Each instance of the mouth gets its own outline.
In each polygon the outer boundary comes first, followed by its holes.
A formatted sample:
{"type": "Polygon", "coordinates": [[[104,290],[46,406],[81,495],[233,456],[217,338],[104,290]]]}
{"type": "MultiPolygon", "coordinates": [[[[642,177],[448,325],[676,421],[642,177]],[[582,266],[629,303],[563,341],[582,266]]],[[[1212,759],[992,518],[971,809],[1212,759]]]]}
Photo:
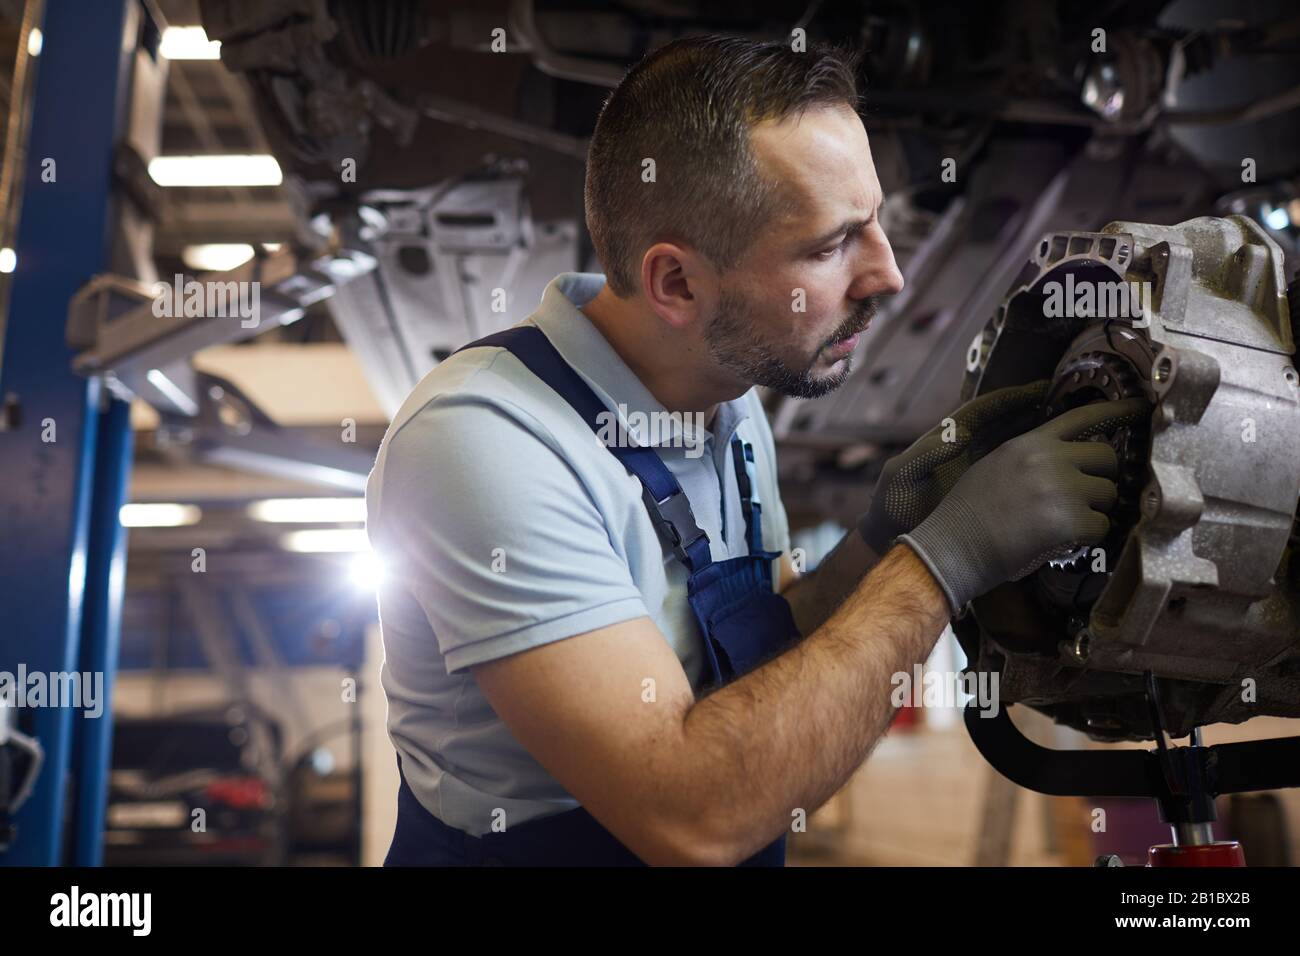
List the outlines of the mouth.
{"type": "Polygon", "coordinates": [[[850,333],[834,340],[830,344],[823,346],[822,352],[833,361],[838,361],[850,355],[858,344],[862,335],[871,325],[877,310],[876,300],[868,299],[861,304],[852,317],[855,321],[850,325],[846,322],[842,331],[850,333]]]}
{"type": "Polygon", "coordinates": [[[868,315],[858,328],[849,335],[835,340],[822,348],[825,354],[835,360],[841,359],[851,354],[859,343],[861,337],[870,326],[873,316],[868,315]]]}
{"type": "Polygon", "coordinates": [[[856,333],[827,347],[826,354],[833,359],[841,359],[851,354],[858,344],[861,333],[856,333]]]}

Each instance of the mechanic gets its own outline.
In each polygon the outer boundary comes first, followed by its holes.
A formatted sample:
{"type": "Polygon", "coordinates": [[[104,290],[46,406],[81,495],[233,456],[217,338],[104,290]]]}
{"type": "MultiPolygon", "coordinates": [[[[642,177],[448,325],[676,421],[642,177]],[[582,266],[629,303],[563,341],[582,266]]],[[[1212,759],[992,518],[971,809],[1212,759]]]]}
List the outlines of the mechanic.
{"type": "Polygon", "coordinates": [[[378,596],[385,653],[382,675],[401,778],[397,827],[385,864],[627,865],[781,865],[791,821],[820,807],[854,773],[891,722],[891,676],[925,660],[950,618],[973,597],[1035,568],[1056,550],[1101,542],[1116,495],[1114,450],[1089,438],[1142,412],[1133,402],[1084,406],[1030,430],[1044,385],[998,391],[965,405],[884,468],[867,513],[813,572],[797,574],[778,488],[772,435],[755,384],[801,398],[827,394],[847,379],[853,348],[882,298],[904,285],[878,217],[883,198],[860,116],[853,55],[717,36],[674,40],[637,63],[604,103],[590,146],[585,197],[587,224],[604,274],[565,273],[552,282],[529,320],[460,349],[417,384],[388,429],[367,487],[369,536],[388,573],[378,596]],[[651,442],[629,425],[615,442],[592,436],[610,410],[674,423],[651,442]]]}

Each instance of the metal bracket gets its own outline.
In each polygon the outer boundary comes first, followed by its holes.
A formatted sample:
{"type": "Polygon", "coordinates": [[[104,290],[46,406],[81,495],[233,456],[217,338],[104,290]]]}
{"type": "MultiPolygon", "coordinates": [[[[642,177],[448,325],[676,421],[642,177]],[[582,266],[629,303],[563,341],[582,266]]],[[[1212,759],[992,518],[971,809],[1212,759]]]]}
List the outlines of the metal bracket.
{"type": "Polygon", "coordinates": [[[1201,747],[1195,746],[1171,749],[1179,771],[1168,775],[1157,751],[1127,750],[1055,750],[1038,745],[1024,736],[1011,720],[1006,708],[991,717],[983,716],[974,703],[965,709],[965,723],[972,741],[988,763],[1013,782],[1028,789],[1049,795],[1111,797],[1147,797],[1159,801],[1163,819],[1172,822],[1198,822],[1185,819],[1198,788],[1211,799],[1221,794],[1300,787],[1300,737],[1278,738],[1201,747]]]}

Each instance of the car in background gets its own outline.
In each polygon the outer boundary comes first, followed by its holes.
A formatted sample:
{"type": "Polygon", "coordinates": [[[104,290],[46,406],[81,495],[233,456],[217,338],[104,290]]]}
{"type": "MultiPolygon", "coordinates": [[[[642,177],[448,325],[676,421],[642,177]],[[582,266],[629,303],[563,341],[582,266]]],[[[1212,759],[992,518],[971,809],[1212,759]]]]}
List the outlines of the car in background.
{"type": "Polygon", "coordinates": [[[285,861],[285,802],[280,768],[281,736],[277,723],[240,705],[209,711],[195,711],[156,717],[126,717],[116,720],[106,819],[104,864],[108,866],[163,865],[278,865],[285,861]]]}

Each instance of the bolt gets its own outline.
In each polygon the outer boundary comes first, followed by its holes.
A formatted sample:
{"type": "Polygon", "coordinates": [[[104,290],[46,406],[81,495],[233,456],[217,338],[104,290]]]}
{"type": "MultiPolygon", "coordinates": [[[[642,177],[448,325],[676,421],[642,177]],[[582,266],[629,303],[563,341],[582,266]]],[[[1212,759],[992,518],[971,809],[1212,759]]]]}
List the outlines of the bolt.
{"type": "Polygon", "coordinates": [[[1161,503],[1161,495],[1158,489],[1153,488],[1147,490],[1143,496],[1142,503],[1142,511],[1149,517],[1153,517],[1158,513],[1161,503]]]}

